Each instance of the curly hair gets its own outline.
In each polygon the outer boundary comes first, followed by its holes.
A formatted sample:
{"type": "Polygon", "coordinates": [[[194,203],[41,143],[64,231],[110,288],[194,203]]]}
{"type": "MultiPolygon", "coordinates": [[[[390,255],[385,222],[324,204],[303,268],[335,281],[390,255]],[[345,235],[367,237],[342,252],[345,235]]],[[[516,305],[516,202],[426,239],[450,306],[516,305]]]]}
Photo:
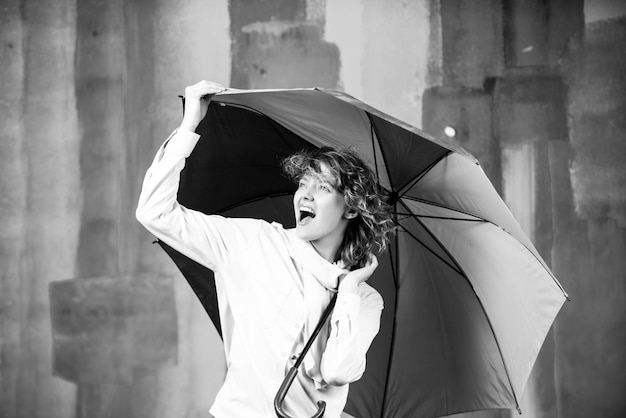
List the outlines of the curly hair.
{"type": "Polygon", "coordinates": [[[388,244],[390,235],[395,228],[392,218],[390,206],[386,203],[386,194],[378,184],[376,175],[356,152],[350,149],[335,150],[329,147],[324,147],[314,150],[304,150],[294,154],[283,160],[282,165],[285,174],[293,181],[297,182],[307,173],[318,177],[322,171],[322,164],[326,166],[334,180],[336,189],[343,194],[345,203],[348,209],[357,214],[348,224],[340,249],[340,259],[346,268],[350,270],[364,266],[371,254],[383,252],[388,244]]]}

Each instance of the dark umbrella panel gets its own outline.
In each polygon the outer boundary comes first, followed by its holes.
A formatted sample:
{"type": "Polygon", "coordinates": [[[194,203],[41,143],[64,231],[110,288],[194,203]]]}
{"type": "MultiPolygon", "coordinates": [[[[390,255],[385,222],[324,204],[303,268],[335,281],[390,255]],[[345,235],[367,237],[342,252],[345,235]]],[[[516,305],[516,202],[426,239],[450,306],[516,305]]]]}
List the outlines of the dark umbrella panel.
{"type": "MultiPolygon", "coordinates": [[[[202,136],[181,175],[180,204],[207,213],[262,218],[294,226],[291,199],[295,187],[280,173],[279,160],[303,148],[326,146],[355,148],[376,171],[382,186],[389,192],[399,230],[370,282],[382,295],[385,303],[380,331],[368,353],[366,374],[351,386],[346,412],[359,417],[432,417],[483,409],[515,409],[545,336],[567,296],[513,217],[473,157],[458,146],[430,136],[413,127],[388,116],[341,92],[301,89],[266,91],[231,91],[215,96],[198,131],[202,136]]],[[[214,323],[219,327],[215,298],[208,270],[189,262],[173,250],[167,249],[205,306],[214,323]]]]}

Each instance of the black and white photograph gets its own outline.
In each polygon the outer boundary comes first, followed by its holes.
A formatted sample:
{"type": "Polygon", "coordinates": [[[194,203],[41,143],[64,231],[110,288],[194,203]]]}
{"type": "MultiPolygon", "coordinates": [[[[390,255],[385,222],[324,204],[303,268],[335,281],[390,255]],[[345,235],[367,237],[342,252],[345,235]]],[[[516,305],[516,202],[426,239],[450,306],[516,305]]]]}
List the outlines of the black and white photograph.
{"type": "Polygon", "coordinates": [[[626,0],[0,0],[0,418],[624,418],[626,411],[626,0]]]}

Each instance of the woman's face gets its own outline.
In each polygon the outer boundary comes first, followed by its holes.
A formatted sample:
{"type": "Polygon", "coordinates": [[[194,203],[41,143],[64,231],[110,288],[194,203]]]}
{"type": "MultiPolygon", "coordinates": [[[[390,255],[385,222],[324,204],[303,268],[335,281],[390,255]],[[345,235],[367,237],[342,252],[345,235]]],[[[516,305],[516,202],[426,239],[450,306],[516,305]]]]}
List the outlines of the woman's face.
{"type": "Polygon", "coordinates": [[[338,248],[342,241],[349,220],[346,216],[347,209],[343,194],[334,187],[335,181],[326,164],[321,164],[321,173],[305,174],[300,180],[293,199],[296,222],[296,235],[300,238],[311,242],[319,250],[318,246],[338,248]]]}

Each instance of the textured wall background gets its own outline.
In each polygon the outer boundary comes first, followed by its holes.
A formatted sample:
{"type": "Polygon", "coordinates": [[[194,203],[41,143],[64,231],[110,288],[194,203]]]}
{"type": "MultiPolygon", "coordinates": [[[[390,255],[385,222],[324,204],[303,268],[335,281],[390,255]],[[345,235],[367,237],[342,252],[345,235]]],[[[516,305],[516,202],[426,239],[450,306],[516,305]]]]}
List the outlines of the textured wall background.
{"type": "MultiPolygon", "coordinates": [[[[486,171],[573,299],[565,306],[543,348],[521,402],[524,417],[622,417],[626,412],[623,390],[626,386],[626,189],[625,78],[626,4],[619,0],[484,0],[468,2],[459,0],[143,0],[82,1],[0,0],[0,417],[205,417],[225,373],[220,339],[172,263],[133,218],[142,177],[158,146],[181,119],[179,97],[185,86],[203,78],[240,88],[315,86],[342,89],[392,115],[441,136],[446,125],[456,128],[456,140],[478,157],[486,171]]],[[[517,415],[507,410],[461,414],[465,417],[505,417],[517,415]]]]}

